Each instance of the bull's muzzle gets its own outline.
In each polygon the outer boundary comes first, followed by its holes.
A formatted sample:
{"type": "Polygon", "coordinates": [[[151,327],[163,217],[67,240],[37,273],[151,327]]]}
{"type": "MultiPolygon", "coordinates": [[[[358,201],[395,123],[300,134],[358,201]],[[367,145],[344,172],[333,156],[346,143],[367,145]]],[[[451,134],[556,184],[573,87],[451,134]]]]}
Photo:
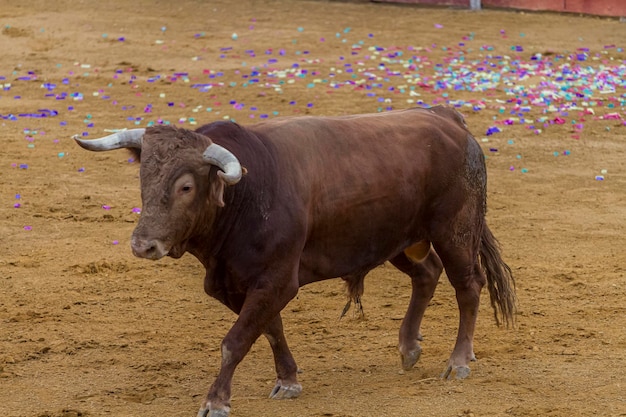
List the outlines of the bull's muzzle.
{"type": "Polygon", "coordinates": [[[155,239],[144,239],[134,236],[133,236],[131,240],[131,247],[134,255],[141,258],[149,259],[153,260],[157,260],[167,255],[169,250],[162,241],[155,239]]]}

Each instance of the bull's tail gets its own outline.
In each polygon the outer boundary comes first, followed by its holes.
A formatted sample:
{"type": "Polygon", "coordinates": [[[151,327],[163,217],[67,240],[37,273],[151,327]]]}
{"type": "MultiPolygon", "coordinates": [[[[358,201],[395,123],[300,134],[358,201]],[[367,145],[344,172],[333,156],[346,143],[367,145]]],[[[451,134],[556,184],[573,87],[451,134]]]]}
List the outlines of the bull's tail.
{"type": "Polygon", "coordinates": [[[514,325],[514,316],[516,312],[516,299],[515,282],[510,268],[503,260],[500,253],[499,243],[485,223],[482,231],[480,250],[479,249],[481,263],[486,275],[491,305],[494,310],[494,314],[497,324],[500,325],[502,320],[507,326],[514,325]]]}

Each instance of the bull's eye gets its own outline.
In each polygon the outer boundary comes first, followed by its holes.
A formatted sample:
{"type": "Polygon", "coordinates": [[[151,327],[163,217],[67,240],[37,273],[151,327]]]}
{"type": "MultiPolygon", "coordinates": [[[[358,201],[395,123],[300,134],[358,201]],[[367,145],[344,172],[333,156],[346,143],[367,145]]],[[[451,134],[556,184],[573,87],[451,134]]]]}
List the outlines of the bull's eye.
{"type": "Polygon", "coordinates": [[[179,178],[177,179],[173,186],[173,192],[176,197],[183,197],[185,201],[194,196],[196,191],[194,177],[190,174],[184,174],[179,178]]]}

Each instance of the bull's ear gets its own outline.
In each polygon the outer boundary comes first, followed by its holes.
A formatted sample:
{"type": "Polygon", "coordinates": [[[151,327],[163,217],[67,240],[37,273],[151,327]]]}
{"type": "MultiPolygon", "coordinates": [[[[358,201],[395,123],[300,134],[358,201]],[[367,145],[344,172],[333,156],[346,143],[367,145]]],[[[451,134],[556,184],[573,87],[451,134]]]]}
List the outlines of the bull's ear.
{"type": "Polygon", "coordinates": [[[214,170],[211,170],[210,178],[209,201],[215,204],[220,207],[224,207],[225,205],[223,197],[224,196],[225,182],[219,174],[219,172],[213,174],[214,170]]]}

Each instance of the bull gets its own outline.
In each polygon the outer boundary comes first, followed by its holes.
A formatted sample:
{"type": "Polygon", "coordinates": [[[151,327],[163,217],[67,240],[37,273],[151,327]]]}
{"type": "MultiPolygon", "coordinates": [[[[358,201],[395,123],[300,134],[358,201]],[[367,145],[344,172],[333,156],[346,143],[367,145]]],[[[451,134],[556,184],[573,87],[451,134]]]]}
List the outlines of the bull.
{"type": "Polygon", "coordinates": [[[329,117],[295,117],[277,118],[246,126],[227,121],[209,123],[193,131],[166,125],[122,131],[99,139],[89,140],[73,137],[81,147],[95,152],[128,147],[140,162],[142,211],[130,243],[135,256],[155,260],[168,256],[179,259],[186,251],[196,257],[205,268],[204,290],[239,316],[221,343],[221,368],[201,405],[198,416],[225,417],[230,413],[231,383],[235,369],[258,338],[264,334],[272,347],[277,378],[269,397],[279,399],[298,397],[302,389],[297,379],[297,367],[284,335],[281,311],[304,285],[326,279],[342,277],[356,302],[363,291],[363,279],[370,270],[388,261],[411,278],[412,292],[409,305],[400,327],[398,346],[403,369],[411,369],[420,358],[420,324],[443,269],[454,288],[459,310],[459,324],[456,342],[442,377],[463,379],[470,374],[469,362],[475,360],[473,340],[481,290],[486,283],[497,323],[513,324],[515,312],[515,285],[511,270],[502,258],[498,242],[486,224],[486,168],[482,149],[469,131],[462,116],[451,108],[439,106],[370,114],[329,117]]]}

